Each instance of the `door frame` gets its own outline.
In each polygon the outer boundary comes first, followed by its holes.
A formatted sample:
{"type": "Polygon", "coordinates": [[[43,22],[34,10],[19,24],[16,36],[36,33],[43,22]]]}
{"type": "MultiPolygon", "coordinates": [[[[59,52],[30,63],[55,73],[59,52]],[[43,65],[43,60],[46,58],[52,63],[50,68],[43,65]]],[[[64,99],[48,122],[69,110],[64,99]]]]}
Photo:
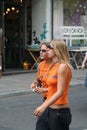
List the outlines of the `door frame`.
{"type": "Polygon", "coordinates": [[[5,0],[1,1],[0,2],[2,8],[2,12],[1,12],[2,14],[1,18],[2,22],[2,70],[4,73],[5,69],[5,25],[4,12],[4,1],[5,0]]]}

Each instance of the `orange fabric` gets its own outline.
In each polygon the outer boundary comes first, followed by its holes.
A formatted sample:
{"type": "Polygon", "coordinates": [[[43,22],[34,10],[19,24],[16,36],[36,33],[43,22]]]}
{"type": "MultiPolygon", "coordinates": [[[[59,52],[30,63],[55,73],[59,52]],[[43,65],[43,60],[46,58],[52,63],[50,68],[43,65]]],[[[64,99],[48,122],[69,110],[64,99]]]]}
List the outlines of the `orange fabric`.
{"type": "MultiPolygon", "coordinates": [[[[44,74],[47,73],[48,69],[50,64],[45,61],[42,61],[39,65],[37,77],[37,79],[39,82],[40,80],[44,88],[45,88],[48,86],[45,84],[46,76],[44,78],[44,74]]],[[[45,97],[47,97],[47,92],[44,92],[43,95],[45,97]]]]}
{"type": "MultiPolygon", "coordinates": [[[[47,100],[51,98],[57,90],[58,75],[58,72],[59,64],[57,64],[59,63],[55,64],[49,72],[48,75],[46,82],[46,83],[48,87],[47,100]]],[[[69,87],[72,75],[71,70],[68,66],[67,69],[68,67],[68,73],[67,82],[66,80],[64,95],[63,93],[62,97],[61,97],[53,104],[67,104],[68,102],[68,95],[69,87]]]]}

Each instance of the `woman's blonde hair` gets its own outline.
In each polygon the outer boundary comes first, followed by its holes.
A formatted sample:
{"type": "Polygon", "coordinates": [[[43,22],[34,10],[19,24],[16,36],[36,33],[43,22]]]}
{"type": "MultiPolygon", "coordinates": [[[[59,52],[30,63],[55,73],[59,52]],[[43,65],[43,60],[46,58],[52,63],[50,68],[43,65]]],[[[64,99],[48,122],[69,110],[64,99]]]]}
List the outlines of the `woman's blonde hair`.
{"type": "Polygon", "coordinates": [[[52,45],[58,59],[58,62],[62,63],[61,62],[65,63],[71,67],[70,62],[69,56],[69,52],[66,45],[65,41],[61,39],[57,39],[59,40],[52,40],[50,44],[52,45]]]}

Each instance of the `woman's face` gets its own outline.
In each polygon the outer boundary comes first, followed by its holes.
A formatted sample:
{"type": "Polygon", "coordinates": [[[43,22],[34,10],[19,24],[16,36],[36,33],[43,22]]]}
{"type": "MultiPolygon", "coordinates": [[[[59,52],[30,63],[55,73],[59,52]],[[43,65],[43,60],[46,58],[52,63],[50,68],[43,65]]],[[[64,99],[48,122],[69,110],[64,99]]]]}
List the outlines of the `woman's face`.
{"type": "Polygon", "coordinates": [[[46,45],[42,45],[41,47],[40,54],[40,58],[45,60],[46,59],[48,58],[48,49],[46,45]]]}
{"type": "Polygon", "coordinates": [[[51,59],[55,57],[56,55],[52,45],[49,45],[48,50],[48,57],[51,59]]]}

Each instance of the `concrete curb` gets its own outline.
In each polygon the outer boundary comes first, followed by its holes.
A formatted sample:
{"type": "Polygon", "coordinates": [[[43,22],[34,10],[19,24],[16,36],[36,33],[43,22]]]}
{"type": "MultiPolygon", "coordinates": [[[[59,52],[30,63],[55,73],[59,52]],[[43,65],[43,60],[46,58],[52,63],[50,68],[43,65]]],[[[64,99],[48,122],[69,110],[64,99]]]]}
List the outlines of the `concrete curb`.
{"type": "Polygon", "coordinates": [[[72,87],[84,86],[84,82],[79,82],[81,83],[74,83],[69,86],[72,87]]]}
{"type": "Polygon", "coordinates": [[[1,92],[0,94],[0,98],[3,97],[7,97],[16,96],[28,94],[32,94],[33,93],[32,90],[21,90],[19,91],[15,91],[5,92],[1,92]]]}
{"type": "MultiPolygon", "coordinates": [[[[0,98],[6,97],[17,96],[29,94],[33,94],[31,93],[35,94],[32,90],[28,89],[30,90],[21,90],[17,91],[19,90],[15,91],[11,91],[5,92],[0,92],[0,98]]],[[[76,87],[83,86],[84,84],[84,82],[79,82],[81,83],[74,83],[70,85],[71,88],[76,87]]]]}

